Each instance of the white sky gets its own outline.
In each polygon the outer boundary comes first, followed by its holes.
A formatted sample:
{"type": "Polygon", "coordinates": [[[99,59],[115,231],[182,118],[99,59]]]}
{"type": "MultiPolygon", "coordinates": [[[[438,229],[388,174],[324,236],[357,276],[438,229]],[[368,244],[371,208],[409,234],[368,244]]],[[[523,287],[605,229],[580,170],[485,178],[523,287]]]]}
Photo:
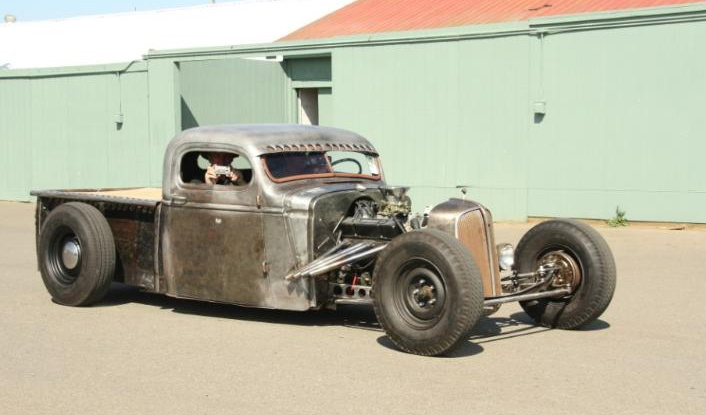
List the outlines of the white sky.
{"type": "Polygon", "coordinates": [[[240,45],[272,42],[315,20],[344,6],[353,0],[245,0],[237,2],[210,4],[169,9],[85,16],[54,20],[25,21],[19,20],[14,23],[0,23],[0,67],[5,65],[10,69],[83,65],[124,62],[141,59],[150,49],[160,50],[199,47],[240,45]]]}
{"type": "Polygon", "coordinates": [[[184,6],[210,4],[211,0],[94,0],[90,1],[82,0],[3,0],[0,4],[0,15],[11,14],[15,15],[18,21],[27,21],[64,18],[96,14],[103,14],[136,11],[141,11],[180,7],[184,6]]]}

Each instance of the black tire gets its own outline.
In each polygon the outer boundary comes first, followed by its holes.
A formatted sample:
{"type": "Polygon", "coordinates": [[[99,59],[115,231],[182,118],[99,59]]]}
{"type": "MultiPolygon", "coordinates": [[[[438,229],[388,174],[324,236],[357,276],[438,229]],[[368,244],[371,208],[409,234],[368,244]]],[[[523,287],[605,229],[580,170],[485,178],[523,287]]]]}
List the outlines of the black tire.
{"type": "Polygon", "coordinates": [[[107,221],[95,207],[83,203],[69,202],[56,207],[47,217],[42,227],[38,244],[39,267],[45,286],[56,303],[71,306],[82,306],[94,303],[102,299],[109,289],[114,274],[116,258],[115,246],[112,232],[107,221]]]}
{"type": "Polygon", "coordinates": [[[372,287],[374,310],[380,324],[394,344],[403,351],[420,355],[438,355],[448,353],[467,339],[469,332],[483,313],[483,288],[480,272],[469,252],[459,241],[450,235],[437,230],[424,229],[412,231],[398,236],[382,252],[377,261],[374,271],[372,287]]]}
{"type": "Polygon", "coordinates": [[[578,265],[580,272],[580,280],[570,295],[562,298],[541,299],[519,303],[525,312],[542,326],[565,329],[575,329],[580,328],[594,321],[606,310],[612,299],[616,285],[616,266],[609,246],[596,230],[589,226],[576,220],[556,219],[543,222],[534,227],[521,238],[515,253],[516,268],[520,273],[536,271],[541,257],[549,253],[559,251],[569,255],[578,265]]]}

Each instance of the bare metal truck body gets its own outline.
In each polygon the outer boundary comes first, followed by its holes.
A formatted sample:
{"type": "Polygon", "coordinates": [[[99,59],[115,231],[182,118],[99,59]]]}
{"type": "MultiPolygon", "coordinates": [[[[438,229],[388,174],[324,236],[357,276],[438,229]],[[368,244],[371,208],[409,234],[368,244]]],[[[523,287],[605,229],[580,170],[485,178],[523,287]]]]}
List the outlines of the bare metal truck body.
{"type": "Polygon", "coordinates": [[[44,282],[55,301],[68,305],[86,305],[100,300],[113,280],[170,296],[274,309],[307,310],[346,304],[373,304],[380,324],[401,350],[424,355],[445,354],[460,344],[483,313],[491,313],[503,303],[517,300],[538,323],[552,327],[577,328],[594,321],[610,303],[615,285],[615,265],[607,244],[592,228],[572,220],[556,220],[540,223],[523,237],[516,249],[507,244],[495,245],[491,213],[477,202],[455,199],[440,203],[424,215],[412,214],[406,188],[386,185],[377,152],[371,143],[355,133],[331,128],[290,125],[243,125],[192,128],[179,134],[169,144],[165,153],[162,188],[44,190],[31,192],[37,199],[37,260],[44,282]],[[204,183],[204,158],[213,153],[227,154],[236,159],[243,179],[234,186],[204,183]]]}

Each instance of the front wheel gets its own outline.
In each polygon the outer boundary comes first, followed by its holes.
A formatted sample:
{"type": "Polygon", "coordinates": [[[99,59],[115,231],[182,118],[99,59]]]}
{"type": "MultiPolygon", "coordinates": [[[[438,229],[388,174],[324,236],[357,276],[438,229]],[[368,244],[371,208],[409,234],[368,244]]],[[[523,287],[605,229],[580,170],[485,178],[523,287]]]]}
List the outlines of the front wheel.
{"type": "Polygon", "coordinates": [[[606,310],[612,299],[616,284],[616,267],[610,248],[600,234],[588,225],[574,220],[557,219],[543,222],[533,228],[520,239],[515,254],[515,262],[518,273],[535,272],[540,266],[552,264],[557,270],[552,283],[554,288],[565,287],[571,290],[570,294],[561,298],[549,298],[520,302],[524,311],[539,324],[548,327],[567,329],[574,329],[582,327],[594,321],[606,310]]]}
{"type": "Polygon", "coordinates": [[[448,353],[462,343],[483,313],[483,289],[480,273],[468,250],[457,240],[448,234],[435,230],[426,229],[409,232],[396,237],[381,254],[374,269],[372,289],[375,313],[380,324],[395,345],[406,352],[421,355],[438,355],[448,353]]]}

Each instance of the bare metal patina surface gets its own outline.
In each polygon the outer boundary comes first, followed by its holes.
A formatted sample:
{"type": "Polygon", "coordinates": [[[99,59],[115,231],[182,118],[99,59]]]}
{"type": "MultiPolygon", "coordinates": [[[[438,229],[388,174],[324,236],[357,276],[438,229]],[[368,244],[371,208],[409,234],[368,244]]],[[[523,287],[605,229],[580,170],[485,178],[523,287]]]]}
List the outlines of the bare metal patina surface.
{"type": "Polygon", "coordinates": [[[312,260],[315,254],[334,245],[330,232],[353,200],[367,194],[372,198],[380,198],[378,189],[385,179],[352,181],[344,178],[313,179],[276,183],[266,177],[260,155],[290,151],[348,150],[377,156],[377,152],[368,140],[352,132],[332,128],[285,125],[239,125],[196,128],[182,132],[169,143],[165,153],[162,198],[156,200],[153,189],[82,189],[35,191],[34,195],[39,196],[38,226],[55,206],[68,201],[80,201],[98,207],[108,220],[115,237],[118,254],[117,280],[173,296],[270,308],[304,310],[321,305],[317,298],[327,293],[317,292],[314,280],[285,281],[284,276],[312,260]],[[252,168],[252,179],[248,185],[235,188],[216,186],[209,190],[181,182],[179,164],[184,154],[196,151],[219,151],[234,152],[247,159],[252,168]]]}

